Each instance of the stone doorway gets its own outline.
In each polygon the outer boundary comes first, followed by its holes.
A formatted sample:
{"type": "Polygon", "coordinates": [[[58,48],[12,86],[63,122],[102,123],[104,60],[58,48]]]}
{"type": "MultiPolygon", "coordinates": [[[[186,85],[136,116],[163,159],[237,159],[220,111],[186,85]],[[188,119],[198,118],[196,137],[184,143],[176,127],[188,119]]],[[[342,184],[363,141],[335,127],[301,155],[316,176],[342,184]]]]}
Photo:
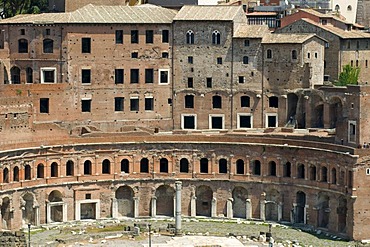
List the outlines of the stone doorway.
{"type": "Polygon", "coordinates": [[[196,216],[202,216],[211,217],[211,209],[212,203],[213,193],[212,189],[208,186],[202,185],[203,186],[199,186],[196,190],[196,216]]]}
{"type": "Polygon", "coordinates": [[[305,211],[306,199],[306,195],[304,192],[300,191],[296,193],[296,202],[295,219],[295,223],[305,223],[305,211]]]}
{"type": "Polygon", "coordinates": [[[329,223],[330,211],[329,204],[330,206],[330,200],[329,196],[325,195],[326,194],[319,193],[318,198],[318,204],[316,205],[317,211],[318,209],[317,217],[317,221],[318,227],[327,228],[328,228],[329,223]]]}
{"type": "Polygon", "coordinates": [[[159,215],[173,217],[174,215],[174,200],[175,190],[171,187],[167,185],[163,185],[159,187],[158,187],[155,193],[156,199],[156,215],[159,215]]]}
{"type": "Polygon", "coordinates": [[[133,190],[128,186],[122,186],[117,189],[115,196],[117,203],[117,210],[118,214],[117,217],[134,217],[134,199],[133,201],[134,194],[133,190]]]}
{"type": "Polygon", "coordinates": [[[245,188],[241,187],[235,187],[232,193],[233,203],[233,216],[236,218],[246,218],[246,201],[248,197],[248,192],[245,188]]]}
{"type": "Polygon", "coordinates": [[[50,193],[48,197],[47,210],[47,221],[50,222],[61,222],[66,221],[65,216],[66,218],[66,211],[65,213],[66,208],[62,198],[63,198],[63,196],[60,191],[55,190],[50,193]]]}
{"type": "Polygon", "coordinates": [[[347,201],[342,195],[338,200],[338,206],[337,210],[338,218],[338,231],[342,233],[346,233],[347,229],[347,201]]]}
{"type": "Polygon", "coordinates": [[[96,219],[96,203],[90,202],[92,203],[81,203],[80,216],[80,218],[81,220],[86,219],[96,219]]]}

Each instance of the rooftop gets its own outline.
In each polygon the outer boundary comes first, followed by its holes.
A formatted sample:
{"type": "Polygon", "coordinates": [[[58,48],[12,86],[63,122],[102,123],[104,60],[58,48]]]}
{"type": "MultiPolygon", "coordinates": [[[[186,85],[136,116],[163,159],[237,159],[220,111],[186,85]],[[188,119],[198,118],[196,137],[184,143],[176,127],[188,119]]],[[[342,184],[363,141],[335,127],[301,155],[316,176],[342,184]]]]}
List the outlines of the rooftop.
{"type": "Polygon", "coordinates": [[[189,21],[193,20],[202,21],[231,21],[237,16],[239,11],[243,11],[241,6],[215,5],[217,6],[202,6],[191,5],[182,7],[174,19],[174,20],[178,21],[185,20],[189,21]]]}
{"type": "Polygon", "coordinates": [[[236,29],[234,33],[234,38],[261,38],[267,34],[271,33],[270,32],[269,29],[267,25],[253,25],[243,24],[239,24],[236,29]]]}
{"type": "Polygon", "coordinates": [[[263,43],[285,44],[291,43],[292,44],[303,43],[309,39],[317,35],[313,34],[271,34],[263,37],[262,42],[263,43]]]}

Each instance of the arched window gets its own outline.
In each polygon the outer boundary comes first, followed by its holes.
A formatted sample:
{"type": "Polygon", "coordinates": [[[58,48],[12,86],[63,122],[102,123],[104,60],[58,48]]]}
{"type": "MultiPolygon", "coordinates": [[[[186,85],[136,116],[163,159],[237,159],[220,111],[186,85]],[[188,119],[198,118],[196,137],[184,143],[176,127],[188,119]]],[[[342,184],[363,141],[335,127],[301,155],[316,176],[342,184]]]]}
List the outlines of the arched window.
{"type": "Polygon", "coordinates": [[[296,50],[292,50],[292,59],[295,60],[297,59],[297,51],[296,50]]]}
{"type": "Polygon", "coordinates": [[[51,39],[44,39],[43,42],[43,53],[53,53],[53,40],[51,39]]]}
{"type": "Polygon", "coordinates": [[[304,179],[305,177],[305,168],[304,164],[299,164],[297,168],[297,178],[304,179]]]}
{"type": "Polygon", "coordinates": [[[221,109],[222,107],[222,100],[221,96],[217,95],[216,95],[212,97],[212,105],[214,109],[217,108],[217,109],[221,109]]]}
{"type": "Polygon", "coordinates": [[[271,49],[267,49],[266,54],[266,58],[268,59],[272,59],[272,54],[273,56],[272,51],[271,49]]]}
{"type": "Polygon", "coordinates": [[[28,41],[25,39],[19,39],[18,42],[18,53],[28,53],[28,41]]]}
{"type": "Polygon", "coordinates": [[[243,64],[248,64],[249,62],[249,57],[247,56],[243,56],[243,64]]]}
{"type": "Polygon", "coordinates": [[[238,159],[236,163],[236,174],[243,174],[245,173],[244,170],[245,167],[244,162],[242,159],[238,159]]]}
{"type": "Polygon", "coordinates": [[[208,159],[206,158],[202,158],[200,161],[200,173],[208,173],[208,159]]]}
{"type": "Polygon", "coordinates": [[[90,160],[86,160],[84,163],[84,175],[91,175],[92,173],[92,164],[90,160]]]}
{"type": "Polygon", "coordinates": [[[168,160],[165,158],[161,158],[160,161],[160,172],[163,173],[168,173],[168,160]]]}
{"type": "Polygon", "coordinates": [[[270,176],[274,176],[278,175],[276,173],[276,163],[274,161],[270,161],[269,164],[269,174],[270,176]]]}
{"type": "Polygon", "coordinates": [[[26,83],[33,83],[33,69],[29,67],[27,67],[26,72],[26,83]]]}
{"type": "Polygon", "coordinates": [[[3,169],[3,183],[9,183],[9,172],[8,168],[4,168],[6,169],[3,169]]]}
{"type": "Polygon", "coordinates": [[[331,182],[332,184],[336,184],[337,183],[337,179],[336,170],[335,168],[332,168],[331,173],[331,182]]]}
{"type": "Polygon", "coordinates": [[[194,108],[194,95],[186,95],[185,98],[185,108],[194,108]]]}
{"type": "Polygon", "coordinates": [[[149,171],[149,160],[147,158],[143,158],[142,160],[141,158],[140,165],[140,172],[143,173],[148,173],[149,171]]]}
{"type": "Polygon", "coordinates": [[[104,161],[103,159],[102,166],[102,174],[110,174],[110,160],[106,159],[104,161]]]}
{"type": "Polygon", "coordinates": [[[316,181],[316,166],[312,165],[314,166],[310,166],[309,171],[310,169],[310,180],[312,181],[316,181]]]}
{"type": "Polygon", "coordinates": [[[214,30],[216,31],[213,31],[212,36],[212,44],[219,44],[221,43],[220,40],[221,42],[220,37],[220,32],[218,30],[214,30]]]}
{"type": "Polygon", "coordinates": [[[225,159],[220,159],[219,162],[219,173],[227,173],[227,160],[225,159]]]}
{"type": "Polygon", "coordinates": [[[340,10],[340,6],[337,4],[335,7],[335,11],[339,11],[340,10]]]}
{"type": "Polygon", "coordinates": [[[321,181],[323,182],[327,182],[328,180],[327,181],[328,177],[328,173],[327,175],[328,171],[326,167],[322,167],[321,170],[321,181]]]}
{"type": "Polygon", "coordinates": [[[12,66],[10,73],[11,71],[11,83],[14,84],[20,84],[20,69],[18,67],[14,66],[13,68],[12,66]]]}
{"type": "Polygon", "coordinates": [[[292,163],[288,162],[284,164],[283,169],[283,177],[291,177],[291,164],[292,163]]]}
{"type": "Polygon", "coordinates": [[[241,104],[241,107],[250,107],[250,97],[248,96],[241,96],[241,102],[240,100],[241,104]]]}
{"type": "Polygon", "coordinates": [[[190,31],[187,31],[186,36],[186,43],[189,44],[194,44],[194,32],[192,30],[188,30],[190,31]]]}
{"type": "Polygon", "coordinates": [[[16,167],[14,167],[13,172],[13,181],[19,181],[19,169],[16,165],[16,167]]]}
{"type": "Polygon", "coordinates": [[[30,165],[26,165],[25,167],[24,180],[31,180],[31,167],[30,165]]]}
{"type": "Polygon", "coordinates": [[[122,160],[121,161],[121,172],[128,173],[129,173],[129,161],[128,159],[124,159],[122,160]]]}
{"type": "Polygon", "coordinates": [[[51,165],[51,172],[50,176],[53,177],[58,177],[58,164],[55,162],[54,161],[51,165]]]}
{"type": "Polygon", "coordinates": [[[349,5],[348,4],[347,11],[352,11],[352,7],[353,6],[349,5]]]}
{"type": "Polygon", "coordinates": [[[44,178],[44,165],[42,164],[38,164],[37,169],[37,178],[44,178]]]}
{"type": "Polygon", "coordinates": [[[187,159],[186,158],[182,158],[180,161],[180,172],[183,173],[188,173],[189,171],[189,163],[187,159]]]}
{"type": "Polygon", "coordinates": [[[66,167],[66,176],[73,176],[74,174],[74,162],[70,160],[68,162],[67,160],[66,167]]]}
{"type": "Polygon", "coordinates": [[[251,162],[252,174],[255,175],[259,175],[257,176],[261,175],[261,162],[259,160],[255,160],[251,162]]]}

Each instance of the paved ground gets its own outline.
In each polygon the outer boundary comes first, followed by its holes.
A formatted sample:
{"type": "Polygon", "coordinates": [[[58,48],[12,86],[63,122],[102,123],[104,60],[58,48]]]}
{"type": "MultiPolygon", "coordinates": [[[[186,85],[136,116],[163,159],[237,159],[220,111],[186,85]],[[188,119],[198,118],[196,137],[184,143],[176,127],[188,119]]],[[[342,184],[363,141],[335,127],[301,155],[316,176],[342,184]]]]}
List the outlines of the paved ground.
{"type": "MultiPolygon", "coordinates": [[[[31,240],[32,246],[64,247],[90,246],[93,247],[113,246],[132,247],[148,247],[148,234],[147,223],[150,222],[153,233],[152,238],[152,247],[191,247],[196,246],[229,247],[248,246],[252,247],[268,246],[268,243],[259,241],[260,232],[269,232],[269,227],[267,223],[241,220],[229,220],[187,219],[182,222],[182,229],[186,237],[174,238],[164,231],[169,223],[175,223],[170,219],[158,220],[131,220],[122,221],[92,221],[69,223],[58,225],[51,225],[38,228],[32,229],[31,240]],[[132,226],[140,223],[141,231],[140,235],[135,237],[128,233],[123,231],[124,227],[132,226]],[[215,238],[210,236],[224,237],[222,238],[215,238]],[[236,237],[225,237],[231,235],[236,237]]],[[[364,246],[358,243],[343,241],[339,237],[324,233],[320,231],[315,231],[310,233],[284,225],[277,224],[273,224],[271,230],[276,246],[348,247],[364,246]]]]}

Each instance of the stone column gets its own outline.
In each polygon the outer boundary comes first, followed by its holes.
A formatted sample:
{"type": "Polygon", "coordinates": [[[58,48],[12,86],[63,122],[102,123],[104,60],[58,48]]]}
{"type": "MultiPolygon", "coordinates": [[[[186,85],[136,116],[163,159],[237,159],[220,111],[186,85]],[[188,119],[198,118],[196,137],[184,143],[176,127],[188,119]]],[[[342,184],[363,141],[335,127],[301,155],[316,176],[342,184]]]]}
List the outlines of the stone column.
{"type": "Polygon", "coordinates": [[[216,217],[217,215],[217,200],[214,196],[212,199],[211,206],[211,217],[216,217]]]}
{"type": "Polygon", "coordinates": [[[227,218],[232,219],[233,217],[233,203],[234,199],[232,198],[228,198],[227,203],[227,218]]]}
{"type": "Polygon", "coordinates": [[[251,219],[252,217],[252,208],[251,199],[246,199],[246,219],[251,219]]]}
{"type": "Polygon", "coordinates": [[[265,221],[265,206],[266,202],[265,200],[261,200],[260,203],[260,219],[264,221],[265,221]]]}
{"type": "Polygon", "coordinates": [[[112,218],[118,218],[118,209],[117,200],[118,199],[114,198],[112,200],[112,218]]]}
{"type": "Polygon", "coordinates": [[[68,217],[67,213],[68,211],[67,212],[68,208],[68,205],[65,201],[63,204],[62,211],[63,209],[63,222],[67,222],[68,221],[68,217]]]}
{"type": "Polygon", "coordinates": [[[325,129],[330,128],[330,104],[326,103],[324,103],[323,110],[323,123],[325,129]]]}
{"type": "Polygon", "coordinates": [[[290,220],[292,224],[295,223],[296,219],[295,220],[296,216],[296,214],[297,208],[296,210],[297,204],[295,203],[293,203],[293,207],[291,211],[290,218],[290,220]]]}
{"type": "Polygon", "coordinates": [[[307,224],[307,210],[309,207],[310,206],[306,204],[304,208],[304,224],[307,224]]]}
{"type": "Polygon", "coordinates": [[[282,214],[283,210],[282,211],[283,207],[283,203],[281,202],[279,202],[278,205],[278,222],[280,222],[282,218],[282,214]]]}
{"type": "Polygon", "coordinates": [[[39,206],[34,206],[35,214],[35,225],[38,226],[40,225],[40,210],[39,206]]]}
{"type": "Polygon", "coordinates": [[[151,215],[152,217],[156,217],[156,199],[157,199],[154,195],[151,200],[151,215]]]}
{"type": "Polygon", "coordinates": [[[139,198],[137,197],[133,197],[134,203],[134,218],[140,217],[139,216],[139,198]]]}
{"type": "Polygon", "coordinates": [[[81,205],[79,201],[76,201],[75,204],[75,220],[79,221],[81,219],[80,215],[81,217],[81,205]]]}
{"type": "Polygon", "coordinates": [[[176,192],[176,206],[175,219],[176,227],[175,234],[178,235],[182,235],[181,232],[182,232],[181,221],[181,197],[182,183],[181,181],[177,181],[175,182],[176,192]]]}
{"type": "Polygon", "coordinates": [[[191,217],[195,217],[196,215],[196,199],[197,199],[195,195],[192,195],[191,200],[191,217]]]}
{"type": "Polygon", "coordinates": [[[51,207],[50,202],[47,202],[46,205],[47,205],[46,210],[46,223],[50,223],[52,222],[51,217],[51,207]]]}

